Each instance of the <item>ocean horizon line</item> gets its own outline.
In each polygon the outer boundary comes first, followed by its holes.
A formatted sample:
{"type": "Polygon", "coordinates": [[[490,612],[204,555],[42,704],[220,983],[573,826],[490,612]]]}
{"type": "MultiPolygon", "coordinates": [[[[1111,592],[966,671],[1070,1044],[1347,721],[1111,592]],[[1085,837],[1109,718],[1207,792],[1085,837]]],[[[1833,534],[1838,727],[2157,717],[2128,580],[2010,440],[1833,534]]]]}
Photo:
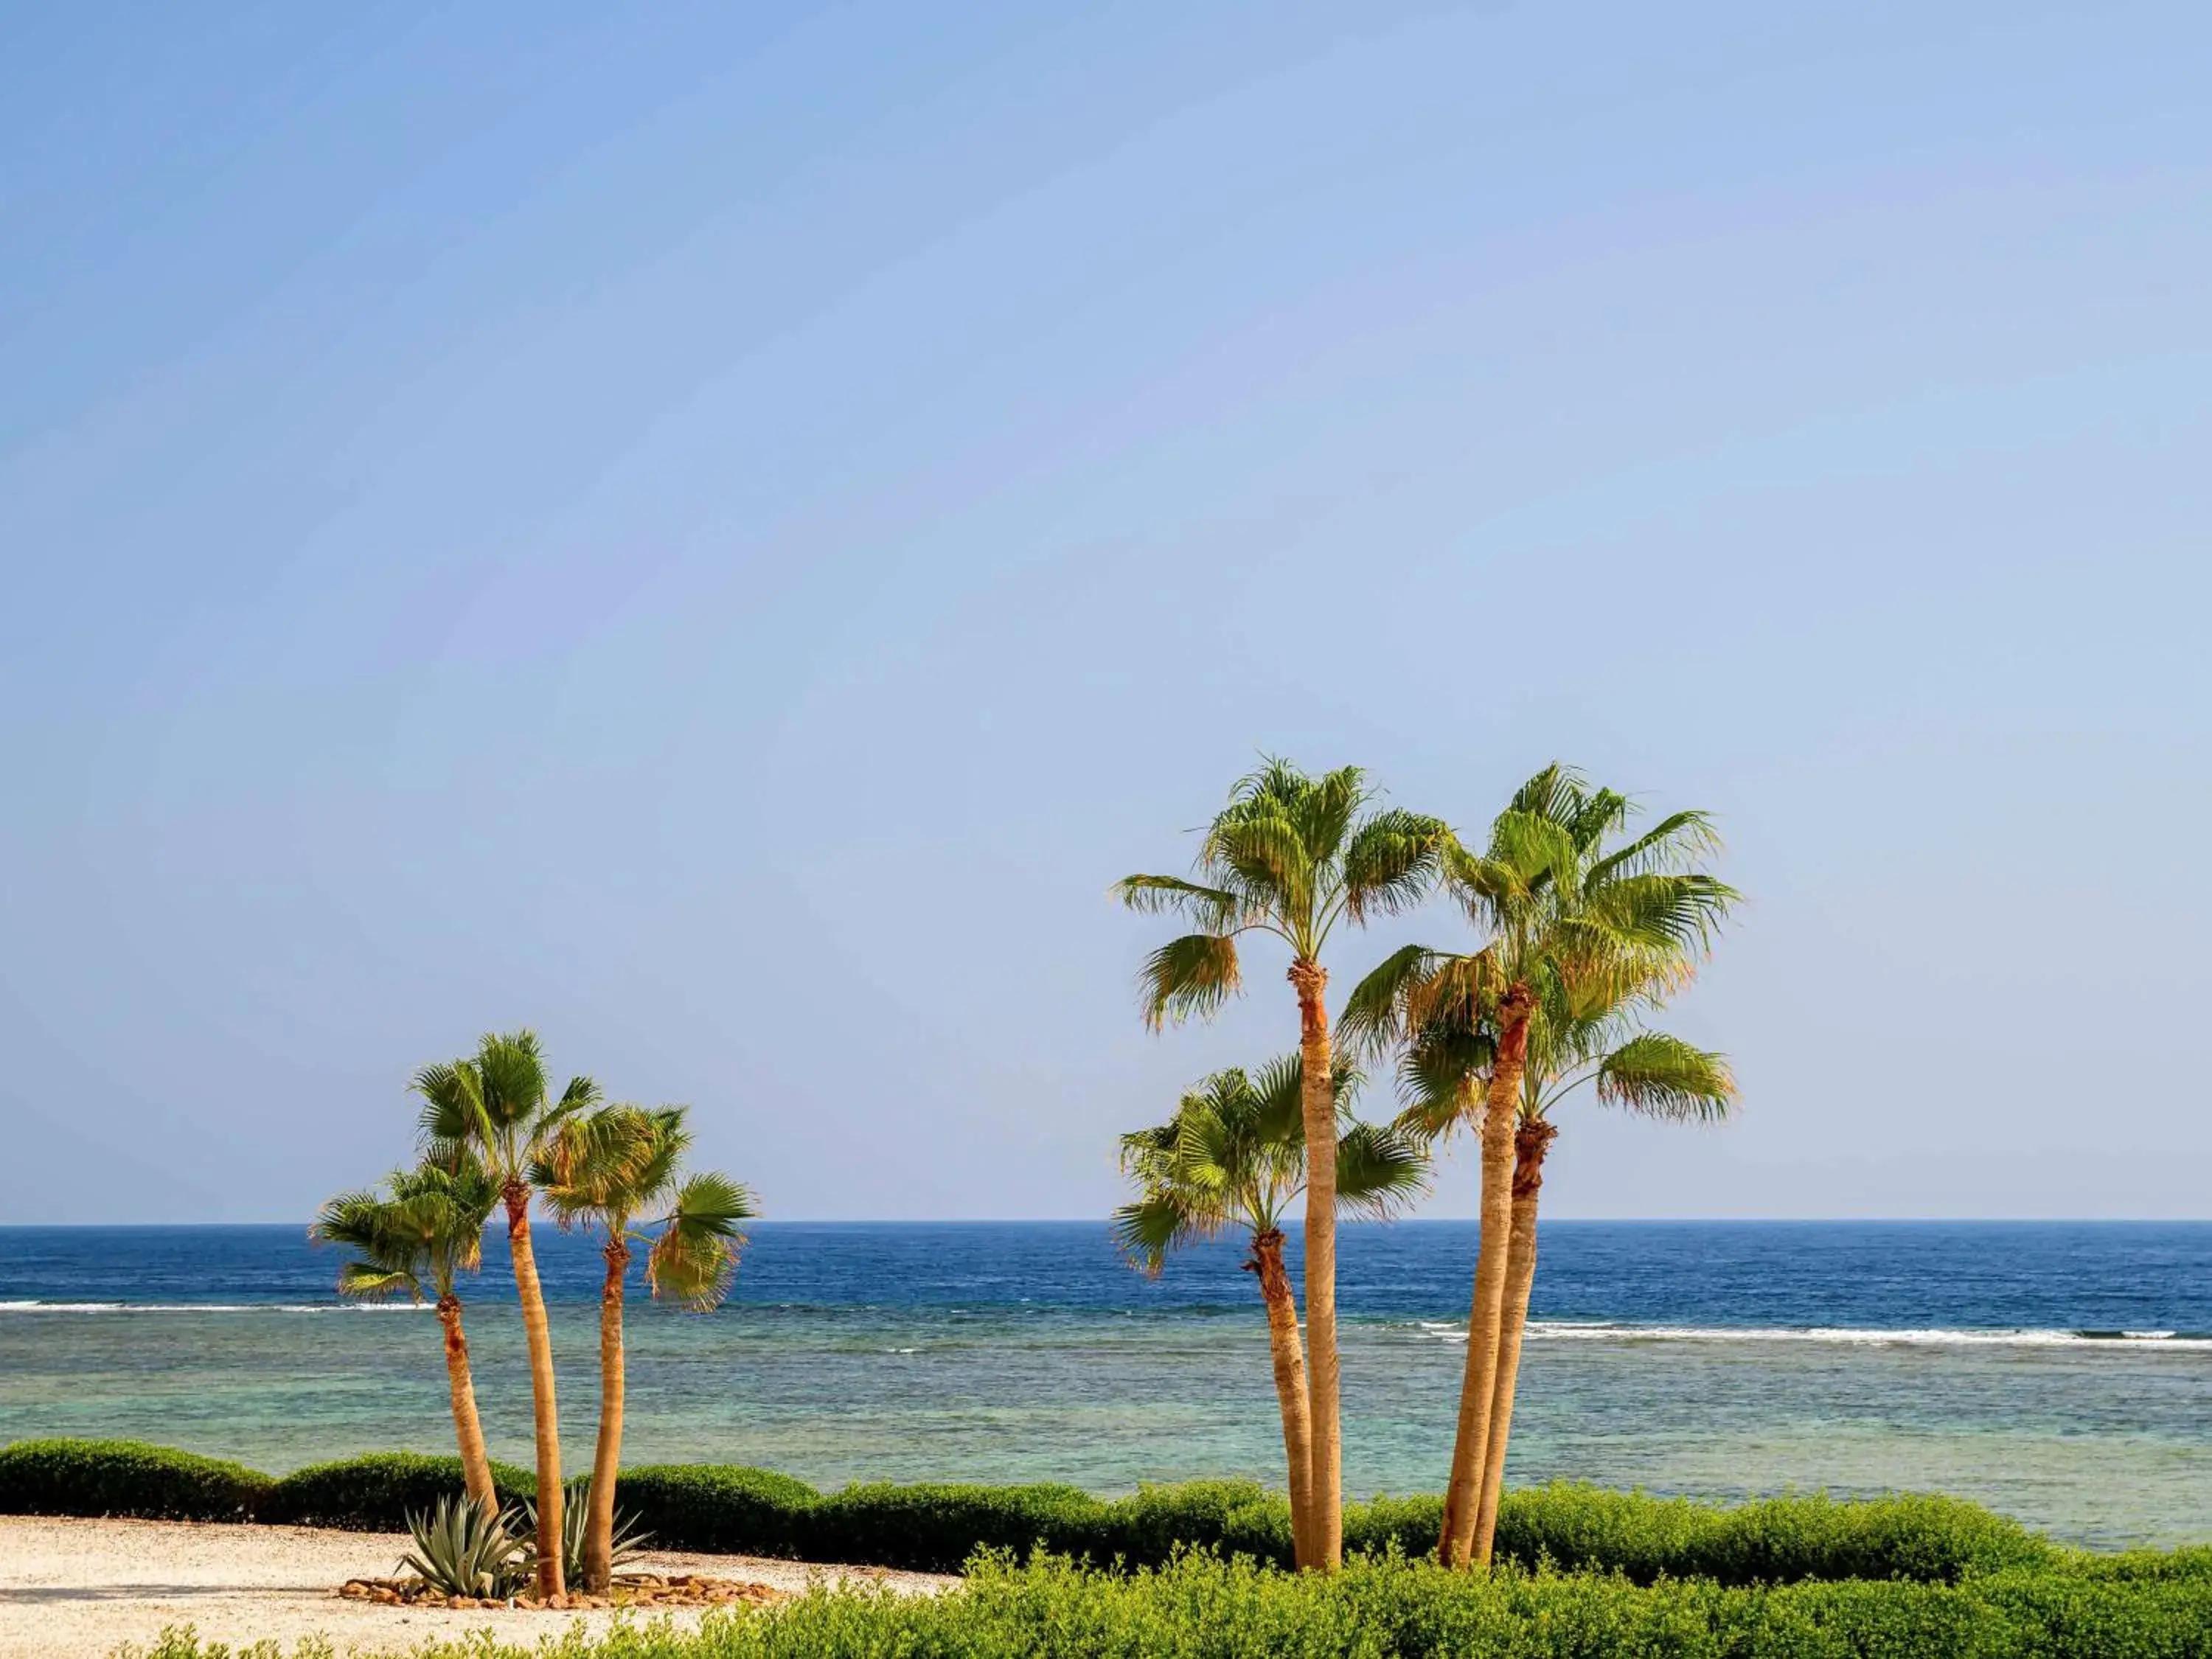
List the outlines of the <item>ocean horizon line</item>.
{"type": "MultiPolygon", "coordinates": [[[[1543,1226],[1978,1226],[2043,1227],[2212,1226],[2212,1215],[2128,1216],[1945,1215],[1843,1215],[1769,1216],[1546,1216],[1543,1226]]],[[[1103,1226],[1110,1224],[1110,1216],[917,1217],[758,1217],[745,1223],[748,1231],[789,1226],[831,1227],[899,1227],[1103,1226]]],[[[0,1221],[0,1233],[81,1230],[176,1231],[231,1228],[307,1229],[312,1217],[231,1220],[143,1220],[0,1221]]],[[[1369,1230],[1438,1226],[1475,1227],[1478,1218],[1472,1216],[1407,1216],[1384,1221],[1345,1217],[1340,1228],[1369,1230]]],[[[1286,1234],[1303,1231],[1303,1218],[1290,1216],[1281,1224],[1286,1234]]]]}

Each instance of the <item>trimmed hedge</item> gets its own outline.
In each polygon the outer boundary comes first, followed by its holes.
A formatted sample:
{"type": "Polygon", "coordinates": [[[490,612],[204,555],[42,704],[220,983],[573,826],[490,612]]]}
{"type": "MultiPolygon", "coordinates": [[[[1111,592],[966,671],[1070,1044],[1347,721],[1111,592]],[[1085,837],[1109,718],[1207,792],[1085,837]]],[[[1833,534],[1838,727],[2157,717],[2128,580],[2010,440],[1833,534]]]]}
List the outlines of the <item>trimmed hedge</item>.
{"type": "MultiPolygon", "coordinates": [[[[389,1531],[404,1529],[408,1513],[429,1511],[441,1496],[463,1490],[465,1482],[459,1456],[392,1451],[310,1465],[272,1482],[262,1498],[255,1518],[269,1522],[357,1530],[389,1531]]],[[[535,1473],[496,1462],[491,1465],[495,1491],[502,1505],[535,1496],[535,1473]]]]}
{"type": "MultiPolygon", "coordinates": [[[[1949,1584],[1970,1575],[2051,1565],[2063,1552],[2015,1522],[1965,1500],[1935,1495],[1895,1495],[1871,1500],[1844,1501],[1817,1495],[1767,1499],[1730,1507],[1563,1484],[1510,1492],[1499,1506],[1498,1553],[1520,1562],[1617,1571],[1640,1584],[1669,1577],[1704,1577],[1730,1584],[1894,1578],[1949,1584]]],[[[1430,1522],[1422,1547],[1433,1542],[1437,1522],[1430,1522]]]]}
{"type": "MultiPolygon", "coordinates": [[[[2127,1580],[2019,1571],[1953,1584],[1887,1581],[1745,1588],[1673,1578],[1641,1587],[1616,1574],[1504,1571],[1491,1577],[1450,1572],[1397,1557],[1357,1560],[1337,1576],[1291,1575],[1208,1555],[1185,1555],[1164,1567],[1116,1575],[1042,1556],[1018,1568],[1000,1558],[982,1558],[964,1589],[935,1598],[821,1588],[781,1607],[708,1617],[696,1636],[653,1626],[621,1627],[595,1642],[574,1634],[559,1646],[562,1659],[2200,1659],[2212,1650],[2212,1587],[2201,1579],[2127,1580]]],[[[422,1646],[415,1659],[538,1659],[537,1650],[485,1631],[465,1641],[422,1646]]],[[[217,1659],[184,1632],[166,1635],[150,1659],[217,1659]]]]}
{"type": "MultiPolygon", "coordinates": [[[[858,1485],[826,1496],[764,1471],[696,1466],[638,1469],[623,1475],[620,1500],[662,1542],[677,1547],[957,1572],[978,1547],[1050,1551],[1104,1564],[1160,1565],[1179,1547],[1209,1547],[1285,1567],[1293,1562],[1286,1501],[1251,1481],[1208,1481],[1148,1487],[1111,1501],[1065,1486],[858,1485]]],[[[1519,1565],[1616,1571],[1637,1583],[1694,1576],[1730,1584],[1894,1577],[1950,1583],[1969,1575],[2051,1565],[2067,1553],[2014,1522],[1960,1499],[1913,1495],[1848,1502],[1818,1496],[1773,1498],[1729,1508],[1563,1484],[1508,1492],[1500,1508],[1498,1555],[1519,1565]]],[[[1416,1559],[1432,1550],[1441,1522],[1441,1499],[1419,1496],[1348,1506],[1344,1529],[1347,1552],[1378,1554],[1395,1548],[1416,1559]]]]}
{"type": "Polygon", "coordinates": [[[82,1516],[232,1522],[254,1519],[272,1483],[270,1477],[239,1464],[131,1440],[46,1439],[17,1442],[0,1449],[0,1512],[26,1515],[82,1516]]]}
{"type": "Polygon", "coordinates": [[[791,1476],[763,1469],[739,1466],[684,1465],[641,1467],[621,1471],[617,1486],[617,1506],[639,1516],[656,1542],[666,1547],[714,1553],[733,1553],[804,1559],[805,1550],[795,1518],[810,1511],[820,1496],[812,1486],[791,1476]]]}
{"type": "MultiPolygon", "coordinates": [[[[1194,1546],[1279,1566],[1291,1562],[1287,1504],[1253,1481],[1205,1481],[1149,1488],[1108,1500],[1066,1486],[857,1485],[827,1496],[789,1476],[755,1468],[693,1465],[642,1467],[623,1472],[617,1500],[665,1547],[957,1572],[979,1547],[1025,1553],[1037,1547],[1101,1565],[1155,1565],[1194,1546]]],[[[2059,1565],[2113,1582],[2212,1577],[2212,1550],[2093,1558],[2058,1548],[2014,1522],[1963,1500],[1914,1495],[1849,1503],[1816,1496],[1774,1498],[1729,1507],[1559,1484],[1508,1492],[1500,1509],[1498,1557],[1520,1565],[1606,1571],[1642,1585],[1664,1578],[1698,1578],[1727,1585],[1895,1578],[1936,1583],[2059,1565]]],[[[315,1465],[275,1481],[241,1467],[131,1443],[43,1441],[0,1449],[0,1511],[244,1519],[390,1531],[462,1483],[458,1459],[395,1452],[315,1465]]],[[[1441,1500],[1415,1496],[1350,1506],[1345,1520],[1347,1552],[1422,1557],[1434,1546],[1441,1500]]],[[[494,1466],[502,1499],[530,1496],[535,1482],[527,1470],[494,1466]]]]}

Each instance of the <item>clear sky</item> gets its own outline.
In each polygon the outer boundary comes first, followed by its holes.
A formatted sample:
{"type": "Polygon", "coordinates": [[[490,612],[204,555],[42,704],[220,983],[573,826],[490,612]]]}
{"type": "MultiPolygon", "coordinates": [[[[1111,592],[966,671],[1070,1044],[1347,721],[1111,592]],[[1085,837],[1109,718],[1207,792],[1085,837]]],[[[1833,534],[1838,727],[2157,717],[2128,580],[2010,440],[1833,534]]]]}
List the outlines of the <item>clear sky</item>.
{"type": "MultiPolygon", "coordinates": [[[[1112,1136],[1166,1112],[1181,1083],[1294,1040],[1280,959],[1255,953],[1249,995],[1213,1027],[1145,1034],[1131,975],[1164,926],[1113,908],[1112,878],[1187,863],[1195,826],[1261,750],[1370,768],[1395,802],[1479,827],[1520,776],[1557,757],[1650,801],[1717,811],[1748,907],[1675,1027],[1735,1056],[1742,1120],[1711,1133],[1569,1113],[1547,1200],[1559,1215],[2212,1215],[2212,1120],[2200,1055],[2212,911],[2205,625],[2212,501],[2212,12],[2198,4],[1270,4],[349,7],[10,5],[0,21],[0,1220],[293,1219],[405,1151],[410,1071],[521,1022],[618,1097],[694,1103],[706,1152],[787,1217],[1086,1216],[1115,1201],[1112,1136]]],[[[1338,989],[1403,937],[1463,938],[1443,909],[1336,950],[1338,989]]],[[[1463,1157],[1431,1212],[1472,1212],[1463,1157]]]]}

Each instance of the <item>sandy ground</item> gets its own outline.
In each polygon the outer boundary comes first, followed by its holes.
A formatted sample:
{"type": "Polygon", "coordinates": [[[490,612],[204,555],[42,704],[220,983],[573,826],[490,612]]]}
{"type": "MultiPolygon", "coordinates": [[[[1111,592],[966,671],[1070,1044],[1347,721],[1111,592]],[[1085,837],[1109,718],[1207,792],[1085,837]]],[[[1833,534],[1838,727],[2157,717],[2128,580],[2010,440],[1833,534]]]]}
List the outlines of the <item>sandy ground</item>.
{"type": "MultiPolygon", "coordinates": [[[[348,1577],[389,1577],[407,1541],[400,1535],[262,1526],[154,1522],[0,1517],[0,1659],[100,1659],[123,1643],[149,1645],[165,1626],[192,1625],[203,1638],[240,1645],[273,1638],[288,1651],[302,1636],[325,1634],[339,1652],[405,1650],[427,1640],[487,1629],[527,1645],[576,1624],[602,1627],[617,1614],[438,1610],[380,1607],[338,1600],[334,1591],[348,1577]]],[[[698,1572],[798,1590],[817,1579],[884,1583],[906,1593],[932,1592],[957,1581],[934,1575],[822,1566],[738,1557],[655,1554],[638,1563],[642,1571],[698,1572]]],[[[678,1623],[696,1623],[697,1611],[672,1613],[678,1623]]]]}

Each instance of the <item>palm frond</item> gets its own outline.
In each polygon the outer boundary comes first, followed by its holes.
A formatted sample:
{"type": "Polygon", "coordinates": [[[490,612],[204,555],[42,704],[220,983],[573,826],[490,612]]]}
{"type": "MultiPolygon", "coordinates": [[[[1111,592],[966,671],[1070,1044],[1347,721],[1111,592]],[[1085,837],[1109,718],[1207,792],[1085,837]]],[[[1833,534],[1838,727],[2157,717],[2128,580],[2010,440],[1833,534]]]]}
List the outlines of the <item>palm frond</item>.
{"type": "Polygon", "coordinates": [[[1395,951],[1358,982],[1344,1005],[1336,1026],[1340,1041],[1349,1049],[1370,1055],[1382,1052],[1404,1036],[1404,1006],[1410,988],[1431,977],[1440,953],[1427,946],[1413,943],[1395,951]]]}
{"type": "Polygon", "coordinates": [[[379,1267],[364,1261],[349,1261],[342,1266],[337,1284],[340,1295],[361,1300],[381,1301],[403,1294],[419,1303],[422,1298],[422,1281],[416,1274],[405,1269],[379,1267]]]}
{"type": "MultiPolygon", "coordinates": [[[[1234,1102],[1216,1100],[1215,1111],[1224,1116],[1240,1109],[1256,1140],[1267,1144],[1304,1145],[1304,1097],[1305,1070],[1302,1052],[1293,1050],[1267,1060],[1248,1080],[1241,1070],[1215,1075],[1237,1079],[1234,1102]]],[[[1331,1095],[1339,1119],[1348,1117],[1356,1097],[1366,1079],[1352,1059],[1340,1052],[1332,1058],[1331,1095]]]]}
{"type": "Polygon", "coordinates": [[[423,1100],[417,1124],[423,1140],[450,1150],[478,1137],[484,1127],[480,1081],[471,1064],[466,1060],[425,1066],[414,1075],[410,1088],[423,1100]]]}
{"type": "Polygon", "coordinates": [[[1110,890],[1127,908],[1145,915],[1176,914],[1184,916],[1208,932],[1222,932],[1233,926],[1240,909],[1238,896],[1224,888],[1208,886],[1171,876],[1138,874],[1124,878],[1110,890]]]}
{"type": "Polygon", "coordinates": [[[647,1258],[647,1282],[654,1296],[665,1295],[701,1310],[717,1305],[727,1294],[745,1238],[739,1223],[757,1214],[750,1189],[718,1172],[703,1172],[689,1176],[678,1189],[674,1206],[662,1224],[647,1258]]]}
{"type": "MultiPolygon", "coordinates": [[[[1252,1102],[1250,1115],[1256,1139],[1266,1143],[1303,1142],[1304,1066],[1302,1053],[1293,1050],[1265,1061],[1242,1091],[1252,1102]]],[[[1243,1073],[1233,1073],[1242,1080],[1243,1073]]]]}
{"type": "Polygon", "coordinates": [[[1224,872],[1244,896],[1242,904],[1258,899],[1268,908],[1292,915],[1312,908],[1316,870],[1297,826],[1287,816],[1224,813],[1208,830],[1200,857],[1206,867],[1224,872]]]}
{"type": "Polygon", "coordinates": [[[473,1063],[481,1090],[483,1115],[496,1131],[516,1131],[543,1110],[549,1085],[540,1041],[535,1031],[526,1029],[506,1034],[487,1033],[481,1040],[473,1063]]]}
{"type": "Polygon", "coordinates": [[[1194,933],[1176,938],[1149,954],[1139,975],[1140,1001],[1146,1024],[1156,1030],[1170,1019],[1178,1023],[1194,1014],[1207,1018],[1242,987],[1240,963],[1235,939],[1220,934],[1194,933]]]}
{"type": "Polygon", "coordinates": [[[1382,1218],[1401,1212],[1427,1192],[1430,1160],[1422,1140],[1394,1128],[1359,1122],[1346,1129],[1339,1138],[1337,1162],[1338,1194],[1341,1206],[1370,1218],[1382,1218]]]}
{"type": "Polygon", "coordinates": [[[1239,965],[1231,939],[1253,931],[1274,934],[1288,944],[1295,962],[1316,963],[1338,920],[1361,925],[1372,913],[1398,911],[1419,901],[1433,884],[1449,830],[1441,821],[1395,810],[1369,811],[1374,793],[1356,766],[1312,776],[1279,757],[1269,757],[1233,787],[1228,801],[1204,831],[1194,881],[1159,876],[1127,877],[1113,890],[1127,906],[1146,912],[1171,911],[1195,921],[1200,930],[1152,952],[1140,974],[1140,1010],[1154,1030],[1170,1018],[1212,1016],[1239,986],[1239,965]]]}
{"type": "Polygon", "coordinates": [[[539,1039],[527,1028],[507,1034],[486,1033],[472,1057],[422,1067],[410,1085],[424,1100],[418,1121],[420,1146],[427,1163],[456,1168],[465,1155],[479,1158],[496,1186],[526,1180],[532,1166],[544,1161],[548,1143],[562,1123],[599,1104],[599,1088],[587,1078],[573,1079],[557,1101],[548,1099],[549,1081],[539,1039]]]}
{"type": "Polygon", "coordinates": [[[343,1245],[362,1249],[381,1249],[385,1241],[386,1201],[381,1193],[368,1189],[356,1189],[339,1194],[325,1202],[308,1232],[312,1243],[343,1245]]]}
{"type": "Polygon", "coordinates": [[[1538,771],[1517,788],[1509,801],[1506,811],[1522,816],[1548,817],[1563,822],[1574,809],[1585,787],[1583,777],[1577,769],[1555,761],[1538,771]]]}
{"type": "Polygon", "coordinates": [[[393,1172],[383,1189],[342,1193],[325,1205],[309,1234],[315,1243],[348,1246],[356,1257],[340,1270],[339,1290],[349,1296],[422,1295],[422,1280],[429,1279],[441,1296],[452,1294],[455,1274],[480,1266],[483,1228],[499,1195],[483,1164],[465,1155],[451,1166],[427,1159],[414,1169],[393,1172]]]}
{"type": "Polygon", "coordinates": [[[1591,866],[1587,878],[1593,884],[1620,876],[1678,872],[1719,852],[1722,844],[1711,815],[1698,811],[1681,811],[1669,816],[1634,840],[1597,860],[1591,866]]]}
{"type": "Polygon", "coordinates": [[[1110,1224],[1117,1248],[1151,1278],[1162,1273],[1167,1255],[1173,1250],[1192,1242],[1217,1236],[1224,1220],[1218,1211],[1194,1206],[1185,1194],[1163,1188],[1147,1192],[1142,1198],[1114,1210],[1110,1224]]]}
{"type": "Polygon", "coordinates": [[[1440,856],[1441,880],[1476,927],[1488,930],[1516,904],[1526,902],[1532,896],[1529,874],[1509,860],[1474,852],[1455,841],[1443,848],[1440,856]]]}
{"type": "MultiPolygon", "coordinates": [[[[619,1232],[630,1215],[657,1200],[669,1185],[678,1147],[667,1146],[668,1121],[662,1115],[625,1102],[564,1118],[539,1145],[529,1174],[556,1221],[563,1229],[603,1224],[619,1232]]],[[[672,1120],[680,1131],[681,1112],[672,1120]]]]}
{"type": "Polygon", "coordinates": [[[1297,824],[1310,866],[1319,867],[1332,862],[1346,846],[1354,822],[1375,794],[1362,768],[1348,765],[1322,775],[1287,804],[1289,815],[1297,824]]]}
{"type": "Polygon", "coordinates": [[[1602,1102],[1666,1121],[1711,1122],[1729,1116],[1738,1092],[1725,1055],[1701,1049],[1668,1034],[1645,1031],[1626,1041],[1605,1057],[1596,1073],[1596,1091],[1602,1102]]]}
{"type": "Polygon", "coordinates": [[[1495,869],[1510,872],[1510,886],[1501,898],[1504,904],[1529,898],[1544,887],[1572,887],[1579,883],[1583,854],[1568,827],[1553,817],[1509,809],[1494,821],[1484,863],[1495,869]]]}
{"type": "Polygon", "coordinates": [[[1342,865],[1346,914],[1358,923],[1376,914],[1392,915],[1409,909],[1427,896],[1436,880],[1450,830],[1441,819],[1395,809],[1377,811],[1360,824],[1346,845],[1342,865]]]}
{"type": "Polygon", "coordinates": [[[1607,931],[1622,946],[1656,951],[1702,952],[1709,949],[1715,933],[1740,895],[1712,876],[1698,873],[1645,873],[1609,879],[1589,894],[1579,915],[1565,920],[1583,929],[1607,931]]]}
{"type": "Polygon", "coordinates": [[[1579,785],[1560,816],[1579,852],[1586,857],[1608,836],[1622,829],[1634,810],[1633,803],[1626,796],[1607,788],[1589,789],[1579,785]]]}
{"type": "MultiPolygon", "coordinates": [[[[1115,1237],[1125,1254],[1148,1272],[1157,1273],[1170,1251],[1194,1239],[1213,1237],[1232,1224],[1258,1234],[1278,1228],[1285,1207],[1305,1183],[1302,1058],[1296,1051],[1268,1060],[1252,1074],[1235,1067],[1215,1073],[1185,1091],[1171,1120],[1121,1136],[1121,1168],[1137,1188],[1134,1200],[1115,1212],[1115,1237]]],[[[1356,1165],[1344,1201],[1349,1209],[1394,1203],[1400,1188],[1382,1180],[1395,1166],[1378,1158],[1356,1165]]],[[[1349,1118],[1349,1103],[1361,1080],[1357,1067],[1340,1062],[1333,1068],[1332,1088],[1345,1135],[1376,1133],[1349,1118]]],[[[1385,1140],[1381,1150],[1390,1152],[1397,1143],[1385,1140]]]]}
{"type": "Polygon", "coordinates": [[[1434,1139],[1462,1127],[1471,1127],[1470,1115],[1479,1115],[1483,1086],[1496,1058],[1495,1036],[1487,1027],[1468,1028],[1455,1024],[1440,1024],[1425,1027],[1401,1052],[1397,1067],[1397,1089],[1402,1109],[1395,1121],[1398,1127],[1434,1139]]]}

